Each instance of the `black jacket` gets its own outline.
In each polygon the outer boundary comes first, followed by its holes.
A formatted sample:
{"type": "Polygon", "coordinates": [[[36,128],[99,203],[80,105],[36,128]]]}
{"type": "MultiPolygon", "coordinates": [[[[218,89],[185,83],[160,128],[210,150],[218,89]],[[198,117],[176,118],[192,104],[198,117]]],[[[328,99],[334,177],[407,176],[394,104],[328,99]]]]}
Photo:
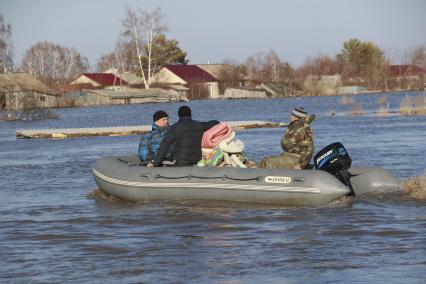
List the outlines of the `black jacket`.
{"type": "Polygon", "coordinates": [[[192,165],[197,163],[202,158],[201,148],[201,144],[203,133],[215,125],[219,123],[219,121],[213,120],[206,122],[201,122],[194,120],[190,117],[181,117],[179,121],[170,127],[161,144],[154,161],[154,166],[159,166],[162,162],[171,145],[174,144],[174,149],[172,153],[172,159],[176,161],[176,166],[192,165]]]}

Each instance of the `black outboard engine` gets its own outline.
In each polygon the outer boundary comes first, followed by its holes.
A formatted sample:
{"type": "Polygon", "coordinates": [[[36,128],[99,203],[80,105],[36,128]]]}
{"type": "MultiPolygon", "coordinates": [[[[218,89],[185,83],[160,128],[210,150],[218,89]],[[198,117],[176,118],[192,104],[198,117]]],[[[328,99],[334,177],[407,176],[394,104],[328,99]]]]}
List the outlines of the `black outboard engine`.
{"type": "Polygon", "coordinates": [[[316,169],[326,171],[334,176],[347,186],[349,187],[350,191],[349,196],[355,196],[355,193],[351,184],[350,179],[351,175],[348,170],[350,168],[352,160],[343,145],[339,142],[335,142],[327,146],[318,152],[314,157],[314,164],[316,169]]]}

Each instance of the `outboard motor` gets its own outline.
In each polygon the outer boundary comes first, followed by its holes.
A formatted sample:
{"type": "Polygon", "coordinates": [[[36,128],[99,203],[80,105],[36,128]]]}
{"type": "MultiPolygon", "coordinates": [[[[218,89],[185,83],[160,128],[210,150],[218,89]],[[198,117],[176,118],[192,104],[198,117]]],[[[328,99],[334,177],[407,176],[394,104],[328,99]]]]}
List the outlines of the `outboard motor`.
{"type": "Polygon", "coordinates": [[[333,175],[338,179],[350,189],[350,193],[347,195],[355,196],[355,193],[351,184],[350,179],[351,175],[348,170],[350,168],[352,160],[343,145],[339,142],[335,142],[327,146],[318,152],[314,157],[314,162],[315,168],[319,170],[323,170],[333,175]]]}

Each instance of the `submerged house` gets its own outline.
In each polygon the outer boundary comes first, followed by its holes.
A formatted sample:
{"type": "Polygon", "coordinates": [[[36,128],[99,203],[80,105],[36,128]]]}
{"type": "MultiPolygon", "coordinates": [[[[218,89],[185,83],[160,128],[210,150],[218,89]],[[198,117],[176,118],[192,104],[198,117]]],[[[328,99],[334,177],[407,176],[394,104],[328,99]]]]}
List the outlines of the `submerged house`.
{"type": "Polygon", "coordinates": [[[0,110],[11,110],[18,111],[30,108],[45,108],[58,107],[59,99],[57,95],[48,87],[44,83],[27,73],[8,73],[6,74],[0,74],[0,110]]]}
{"type": "Polygon", "coordinates": [[[222,81],[223,75],[228,68],[229,70],[229,65],[225,64],[197,64],[198,68],[199,67],[210,74],[218,81],[219,95],[223,95],[225,93],[226,87],[226,83],[222,81]]]}
{"type": "Polygon", "coordinates": [[[118,78],[119,78],[128,83],[128,85],[132,86],[133,85],[141,85],[145,82],[143,82],[143,78],[135,74],[136,73],[125,71],[127,72],[119,72],[117,68],[111,68],[102,73],[107,74],[112,74],[118,78]]]}
{"type": "Polygon", "coordinates": [[[111,73],[83,73],[75,79],[69,83],[65,90],[69,91],[73,91],[85,89],[113,89],[117,90],[125,88],[129,83],[121,78],[111,73]]]}
{"type": "Polygon", "coordinates": [[[264,99],[268,98],[268,96],[265,90],[261,89],[251,88],[242,87],[240,88],[227,88],[224,94],[223,98],[226,99],[264,99]]]}
{"type": "Polygon", "coordinates": [[[246,87],[234,88],[227,88],[225,92],[224,98],[229,99],[257,99],[276,98],[292,96],[296,94],[297,87],[289,83],[263,83],[253,88],[246,87]]]}
{"type": "Polygon", "coordinates": [[[229,65],[223,64],[197,64],[198,68],[199,67],[210,74],[215,78],[216,78],[218,81],[221,76],[221,75],[228,66],[229,65]]]}
{"type": "Polygon", "coordinates": [[[188,98],[219,98],[219,91],[218,80],[208,72],[196,65],[166,65],[159,70],[154,76],[151,81],[151,84],[162,85],[162,86],[169,85],[180,85],[188,88],[188,98]]]}
{"type": "Polygon", "coordinates": [[[298,88],[296,85],[289,83],[263,83],[255,87],[258,89],[265,90],[266,94],[267,92],[268,97],[273,98],[286,97],[295,95],[298,88]]]}
{"type": "Polygon", "coordinates": [[[341,95],[350,95],[363,93],[367,92],[367,88],[362,86],[343,86],[338,89],[338,94],[341,95]]]}
{"type": "Polygon", "coordinates": [[[67,100],[72,101],[74,106],[83,106],[104,105],[127,104],[155,103],[162,102],[187,101],[186,95],[181,95],[176,91],[157,88],[152,88],[148,89],[128,89],[119,91],[103,89],[88,89],[66,94],[65,96],[67,100]]]}
{"type": "Polygon", "coordinates": [[[339,88],[342,87],[341,76],[339,75],[311,75],[306,77],[303,86],[305,91],[310,95],[334,95],[338,94],[339,88]]]}

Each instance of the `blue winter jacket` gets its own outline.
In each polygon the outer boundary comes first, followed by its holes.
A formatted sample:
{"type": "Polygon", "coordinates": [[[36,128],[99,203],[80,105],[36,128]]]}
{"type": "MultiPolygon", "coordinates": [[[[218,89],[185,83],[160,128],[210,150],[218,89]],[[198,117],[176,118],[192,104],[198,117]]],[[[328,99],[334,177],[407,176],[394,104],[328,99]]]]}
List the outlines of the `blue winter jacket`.
{"type": "MultiPolygon", "coordinates": [[[[153,123],[152,127],[152,131],[148,133],[142,135],[139,145],[138,154],[141,161],[149,162],[153,160],[159,148],[161,143],[169,128],[170,127],[159,127],[153,123]]],[[[168,153],[166,156],[166,159],[170,158],[171,154],[168,153]]]]}

